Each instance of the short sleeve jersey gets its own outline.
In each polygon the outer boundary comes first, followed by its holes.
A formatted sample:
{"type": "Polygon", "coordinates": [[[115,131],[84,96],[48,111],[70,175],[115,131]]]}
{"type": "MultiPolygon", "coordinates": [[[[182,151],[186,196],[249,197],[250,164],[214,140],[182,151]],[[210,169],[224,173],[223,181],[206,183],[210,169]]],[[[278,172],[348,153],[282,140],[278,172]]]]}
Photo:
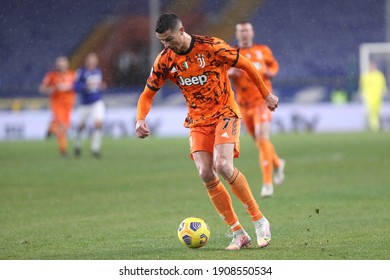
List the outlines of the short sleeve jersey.
{"type": "MultiPolygon", "coordinates": [[[[272,53],[269,47],[265,45],[255,44],[251,47],[245,48],[240,48],[240,53],[252,62],[256,68],[261,77],[265,83],[268,89],[272,90],[272,86],[271,82],[265,75],[266,70],[268,69],[274,72],[278,72],[279,66],[272,53]]],[[[238,104],[242,107],[249,107],[256,106],[259,104],[264,104],[264,100],[257,94],[252,93],[254,92],[258,92],[258,90],[246,73],[241,71],[240,75],[232,80],[235,87],[236,97],[238,104]]]]}
{"type": "Polygon", "coordinates": [[[188,114],[184,124],[185,127],[201,126],[215,124],[221,117],[240,117],[238,106],[234,100],[234,96],[227,73],[228,68],[235,65],[239,56],[238,50],[230,46],[226,43],[218,38],[205,36],[192,35],[190,47],[184,54],[178,54],[167,48],[162,51],[156,59],[147,82],[147,86],[154,91],[159,90],[167,79],[172,81],[179,86],[187,104],[188,114]]]}
{"type": "Polygon", "coordinates": [[[68,70],[67,72],[61,73],[57,71],[51,71],[47,73],[43,79],[42,84],[46,86],[50,86],[56,88],[58,88],[51,95],[52,102],[53,101],[73,101],[75,98],[75,93],[73,89],[73,85],[75,80],[75,72],[72,70],[68,70]],[[60,90],[57,90],[62,87],[60,86],[63,86],[67,88],[72,88],[72,89],[64,91],[60,90]]]}
{"type": "Polygon", "coordinates": [[[101,86],[103,82],[103,76],[102,69],[98,68],[91,70],[84,68],[76,70],[75,90],[79,93],[80,97],[81,104],[86,105],[92,104],[102,99],[102,93],[101,86]]]}

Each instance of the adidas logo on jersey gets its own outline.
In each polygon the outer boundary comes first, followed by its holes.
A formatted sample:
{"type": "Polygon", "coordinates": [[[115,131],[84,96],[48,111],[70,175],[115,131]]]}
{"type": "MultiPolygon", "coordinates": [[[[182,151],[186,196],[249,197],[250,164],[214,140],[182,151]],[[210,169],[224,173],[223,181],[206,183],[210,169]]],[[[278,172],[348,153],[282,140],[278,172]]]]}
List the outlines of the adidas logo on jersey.
{"type": "Polygon", "coordinates": [[[229,138],[229,136],[227,132],[225,132],[221,135],[222,136],[220,137],[229,138]]]}
{"type": "Polygon", "coordinates": [[[206,75],[204,73],[203,75],[191,77],[192,78],[184,78],[181,76],[177,77],[179,78],[179,83],[183,86],[187,86],[196,85],[200,84],[202,86],[206,83],[208,79],[206,75]]]}

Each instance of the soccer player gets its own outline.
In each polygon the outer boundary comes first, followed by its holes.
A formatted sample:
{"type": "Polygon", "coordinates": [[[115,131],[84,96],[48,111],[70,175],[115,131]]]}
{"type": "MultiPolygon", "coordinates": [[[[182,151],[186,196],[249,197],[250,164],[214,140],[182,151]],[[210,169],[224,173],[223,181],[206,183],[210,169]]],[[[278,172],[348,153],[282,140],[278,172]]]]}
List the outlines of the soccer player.
{"type": "Polygon", "coordinates": [[[387,89],[386,80],[382,72],[378,70],[376,63],[373,61],[371,61],[369,71],[362,76],[360,82],[360,88],[362,97],[366,107],[368,118],[368,122],[370,130],[375,132],[379,131],[380,127],[380,123],[379,121],[381,108],[382,106],[383,96],[387,89]]]}
{"type": "Polygon", "coordinates": [[[137,110],[136,133],[139,138],[145,138],[151,134],[145,119],[151,108],[154,96],[168,78],[178,85],[187,103],[188,113],[184,126],[190,129],[190,151],[200,176],[206,188],[212,203],[220,216],[232,230],[233,238],[226,250],[237,250],[251,246],[251,239],[240,223],[234,210],[230,195],[220,180],[219,175],[227,182],[234,194],[246,208],[254,224],[257,237],[257,243],[260,248],[267,247],[271,239],[270,224],[261,212],[244,175],[233,165],[233,158],[239,155],[240,114],[227,74],[227,69],[232,66],[245,70],[259,89],[259,93],[271,110],[275,110],[278,104],[278,98],[269,91],[251,62],[243,56],[239,55],[239,51],[218,38],[188,34],[185,30],[180,19],[175,14],[163,14],[158,18],[155,29],[157,38],[161,41],[164,47],[163,51],[157,56],[144,90],[140,96],[137,110]]]}
{"type": "MultiPolygon", "coordinates": [[[[236,97],[242,116],[243,122],[248,132],[253,137],[259,151],[259,164],[262,171],[263,183],[261,190],[261,197],[268,197],[272,196],[274,191],[273,182],[274,166],[275,170],[274,181],[276,185],[281,185],[284,180],[284,174],[285,160],[279,158],[270,139],[270,124],[272,117],[271,111],[267,107],[263,99],[257,93],[258,89],[245,72],[235,68],[230,68],[228,74],[232,79],[236,92],[236,97]]],[[[241,22],[236,25],[236,37],[240,50],[240,54],[249,59],[254,65],[270,91],[272,91],[271,79],[276,75],[279,69],[279,65],[268,46],[254,43],[254,30],[251,22],[241,22]]]]}
{"type": "Polygon", "coordinates": [[[74,150],[76,158],[81,156],[82,138],[82,132],[84,129],[89,118],[91,118],[93,122],[93,128],[91,144],[91,153],[97,158],[99,158],[101,154],[102,130],[105,112],[105,105],[102,98],[102,90],[106,88],[103,78],[102,70],[98,66],[98,57],[96,53],[90,53],[86,56],[85,65],[83,68],[77,70],[76,74],[75,89],[80,96],[80,105],[78,109],[78,124],[74,150]]]}
{"type": "Polygon", "coordinates": [[[70,125],[71,114],[75,101],[75,93],[73,88],[74,86],[75,72],[69,69],[69,61],[65,56],[61,56],[56,59],[55,66],[55,70],[49,71],[44,77],[42,82],[39,87],[39,91],[43,94],[50,96],[50,104],[53,116],[53,120],[52,129],[57,137],[59,152],[64,158],[67,154],[67,131],[70,125]]]}

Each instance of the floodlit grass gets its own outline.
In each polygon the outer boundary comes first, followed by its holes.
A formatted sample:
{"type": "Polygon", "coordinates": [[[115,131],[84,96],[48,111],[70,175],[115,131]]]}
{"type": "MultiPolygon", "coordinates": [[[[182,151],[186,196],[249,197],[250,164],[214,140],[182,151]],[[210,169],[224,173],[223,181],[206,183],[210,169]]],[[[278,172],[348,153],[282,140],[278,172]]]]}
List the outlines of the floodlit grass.
{"type": "MultiPolygon", "coordinates": [[[[258,165],[256,147],[248,136],[241,137],[241,157],[236,160],[236,165],[246,176],[263,212],[271,222],[272,240],[270,247],[261,251],[255,247],[237,252],[228,252],[223,249],[230,241],[228,228],[217,215],[199,178],[194,164],[188,156],[188,140],[184,138],[156,139],[104,139],[102,160],[96,160],[84,149],[82,158],[76,159],[71,155],[65,160],[57,154],[55,141],[13,142],[0,142],[0,259],[41,259],[45,260],[54,259],[64,260],[73,259],[144,259],[148,260],[165,259],[281,259],[286,260],[305,259],[390,259],[390,134],[355,133],[351,134],[290,134],[273,136],[273,141],[280,155],[287,160],[285,185],[276,189],[274,198],[260,199],[261,176],[258,165]],[[211,229],[211,239],[205,247],[195,250],[188,249],[181,245],[177,238],[177,227],[186,216],[199,216],[207,221],[211,229]]],[[[241,222],[255,240],[254,230],[248,215],[234,196],[233,202],[241,222]]]]}

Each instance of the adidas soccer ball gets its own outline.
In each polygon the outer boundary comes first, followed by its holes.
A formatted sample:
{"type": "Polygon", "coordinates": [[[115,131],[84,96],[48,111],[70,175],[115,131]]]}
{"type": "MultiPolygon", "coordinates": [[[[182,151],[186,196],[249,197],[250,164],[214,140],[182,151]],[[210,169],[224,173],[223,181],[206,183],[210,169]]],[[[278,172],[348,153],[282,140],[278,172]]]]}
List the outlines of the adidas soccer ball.
{"type": "Polygon", "coordinates": [[[199,248],[205,245],[208,241],[210,237],[210,231],[209,227],[205,221],[200,218],[190,217],[183,220],[180,224],[178,231],[178,237],[181,243],[187,247],[192,248],[199,248]]]}

